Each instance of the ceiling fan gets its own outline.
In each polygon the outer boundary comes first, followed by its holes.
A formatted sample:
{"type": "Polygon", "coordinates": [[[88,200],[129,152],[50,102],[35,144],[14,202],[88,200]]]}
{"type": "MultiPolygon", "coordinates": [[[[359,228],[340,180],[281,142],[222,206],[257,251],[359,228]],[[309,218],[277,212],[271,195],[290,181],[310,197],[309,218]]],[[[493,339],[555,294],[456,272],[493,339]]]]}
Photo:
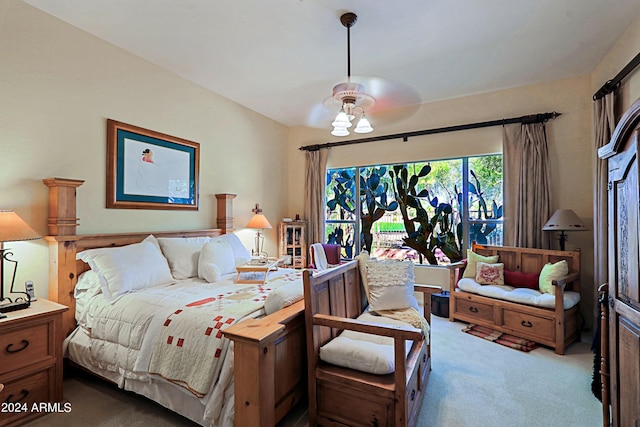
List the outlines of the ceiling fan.
{"type": "Polygon", "coordinates": [[[349,129],[355,124],[354,133],[367,133],[374,130],[367,117],[374,117],[378,114],[403,106],[417,106],[420,101],[419,95],[410,87],[390,80],[376,77],[356,77],[351,75],[350,30],[357,20],[357,14],[350,12],[340,15],[340,22],[347,30],[347,79],[333,87],[332,96],[323,101],[323,107],[332,114],[338,113],[331,124],[333,128],[331,134],[335,136],[346,136],[350,134],[349,129]]]}

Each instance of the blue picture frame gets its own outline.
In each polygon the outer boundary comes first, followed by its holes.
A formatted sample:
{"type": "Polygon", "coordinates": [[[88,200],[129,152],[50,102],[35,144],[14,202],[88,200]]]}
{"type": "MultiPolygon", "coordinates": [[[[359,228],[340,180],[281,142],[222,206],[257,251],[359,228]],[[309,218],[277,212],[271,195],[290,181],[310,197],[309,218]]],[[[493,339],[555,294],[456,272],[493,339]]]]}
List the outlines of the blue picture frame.
{"type": "Polygon", "coordinates": [[[132,209],[156,209],[199,210],[199,143],[168,135],[110,119],[107,119],[107,208],[132,209]]]}

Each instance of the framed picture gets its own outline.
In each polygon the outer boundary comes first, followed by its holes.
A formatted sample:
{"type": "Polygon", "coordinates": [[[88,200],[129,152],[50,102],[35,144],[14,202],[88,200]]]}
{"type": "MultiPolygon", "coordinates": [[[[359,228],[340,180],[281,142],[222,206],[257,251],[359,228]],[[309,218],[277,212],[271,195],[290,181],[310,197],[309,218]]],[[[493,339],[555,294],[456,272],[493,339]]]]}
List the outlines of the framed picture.
{"type": "Polygon", "coordinates": [[[199,143],[194,142],[108,119],[107,126],[107,208],[140,209],[161,209],[198,210],[199,160],[199,143]]]}

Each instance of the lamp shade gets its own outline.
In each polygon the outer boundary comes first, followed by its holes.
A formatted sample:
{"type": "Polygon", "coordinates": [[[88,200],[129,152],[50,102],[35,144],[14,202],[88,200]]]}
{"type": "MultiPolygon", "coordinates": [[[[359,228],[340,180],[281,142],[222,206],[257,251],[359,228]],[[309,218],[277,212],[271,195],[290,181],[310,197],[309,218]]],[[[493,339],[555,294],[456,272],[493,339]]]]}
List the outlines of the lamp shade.
{"type": "Polygon", "coordinates": [[[22,241],[39,239],[42,238],[13,211],[9,210],[0,210],[0,242],[22,241]]]}
{"type": "Polygon", "coordinates": [[[543,231],[583,231],[588,230],[586,226],[573,210],[569,209],[558,209],[552,216],[543,227],[543,231]]]}
{"type": "Polygon", "coordinates": [[[267,219],[263,214],[255,214],[247,225],[246,228],[260,229],[271,229],[272,227],[268,220],[267,219]]]}

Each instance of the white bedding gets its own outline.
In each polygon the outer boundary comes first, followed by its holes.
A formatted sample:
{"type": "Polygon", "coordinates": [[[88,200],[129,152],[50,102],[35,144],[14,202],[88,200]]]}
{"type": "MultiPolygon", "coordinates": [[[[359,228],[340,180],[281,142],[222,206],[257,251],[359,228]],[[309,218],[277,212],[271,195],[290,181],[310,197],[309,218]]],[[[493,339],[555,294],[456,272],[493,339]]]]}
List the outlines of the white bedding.
{"type": "MultiPolygon", "coordinates": [[[[188,387],[182,387],[168,382],[160,376],[149,374],[151,360],[158,357],[159,337],[166,330],[163,326],[176,312],[195,302],[201,302],[190,312],[199,311],[205,313],[203,324],[210,323],[218,301],[250,297],[250,303],[245,301],[231,307],[238,313],[237,319],[221,327],[223,329],[239,321],[264,315],[264,302],[272,291],[286,285],[290,287],[293,282],[299,283],[302,294],[301,273],[295,270],[280,269],[270,273],[267,283],[263,286],[251,284],[237,284],[233,282],[234,275],[227,275],[220,281],[210,284],[198,279],[189,279],[178,281],[168,286],[155,287],[123,295],[112,303],[107,302],[101,293],[91,292],[76,292],[78,310],[76,316],[80,325],[65,341],[65,355],[75,362],[115,382],[122,388],[138,392],[205,426],[233,426],[233,347],[225,337],[218,347],[219,363],[211,369],[213,377],[206,382],[208,390],[201,396],[188,387]],[[186,403],[172,402],[163,390],[168,389],[176,390],[186,403]]],[[[211,365],[204,365],[207,355],[193,359],[199,361],[191,366],[199,374],[211,365]]],[[[180,371],[176,375],[189,375],[187,364],[178,361],[176,365],[180,371]]]]}

